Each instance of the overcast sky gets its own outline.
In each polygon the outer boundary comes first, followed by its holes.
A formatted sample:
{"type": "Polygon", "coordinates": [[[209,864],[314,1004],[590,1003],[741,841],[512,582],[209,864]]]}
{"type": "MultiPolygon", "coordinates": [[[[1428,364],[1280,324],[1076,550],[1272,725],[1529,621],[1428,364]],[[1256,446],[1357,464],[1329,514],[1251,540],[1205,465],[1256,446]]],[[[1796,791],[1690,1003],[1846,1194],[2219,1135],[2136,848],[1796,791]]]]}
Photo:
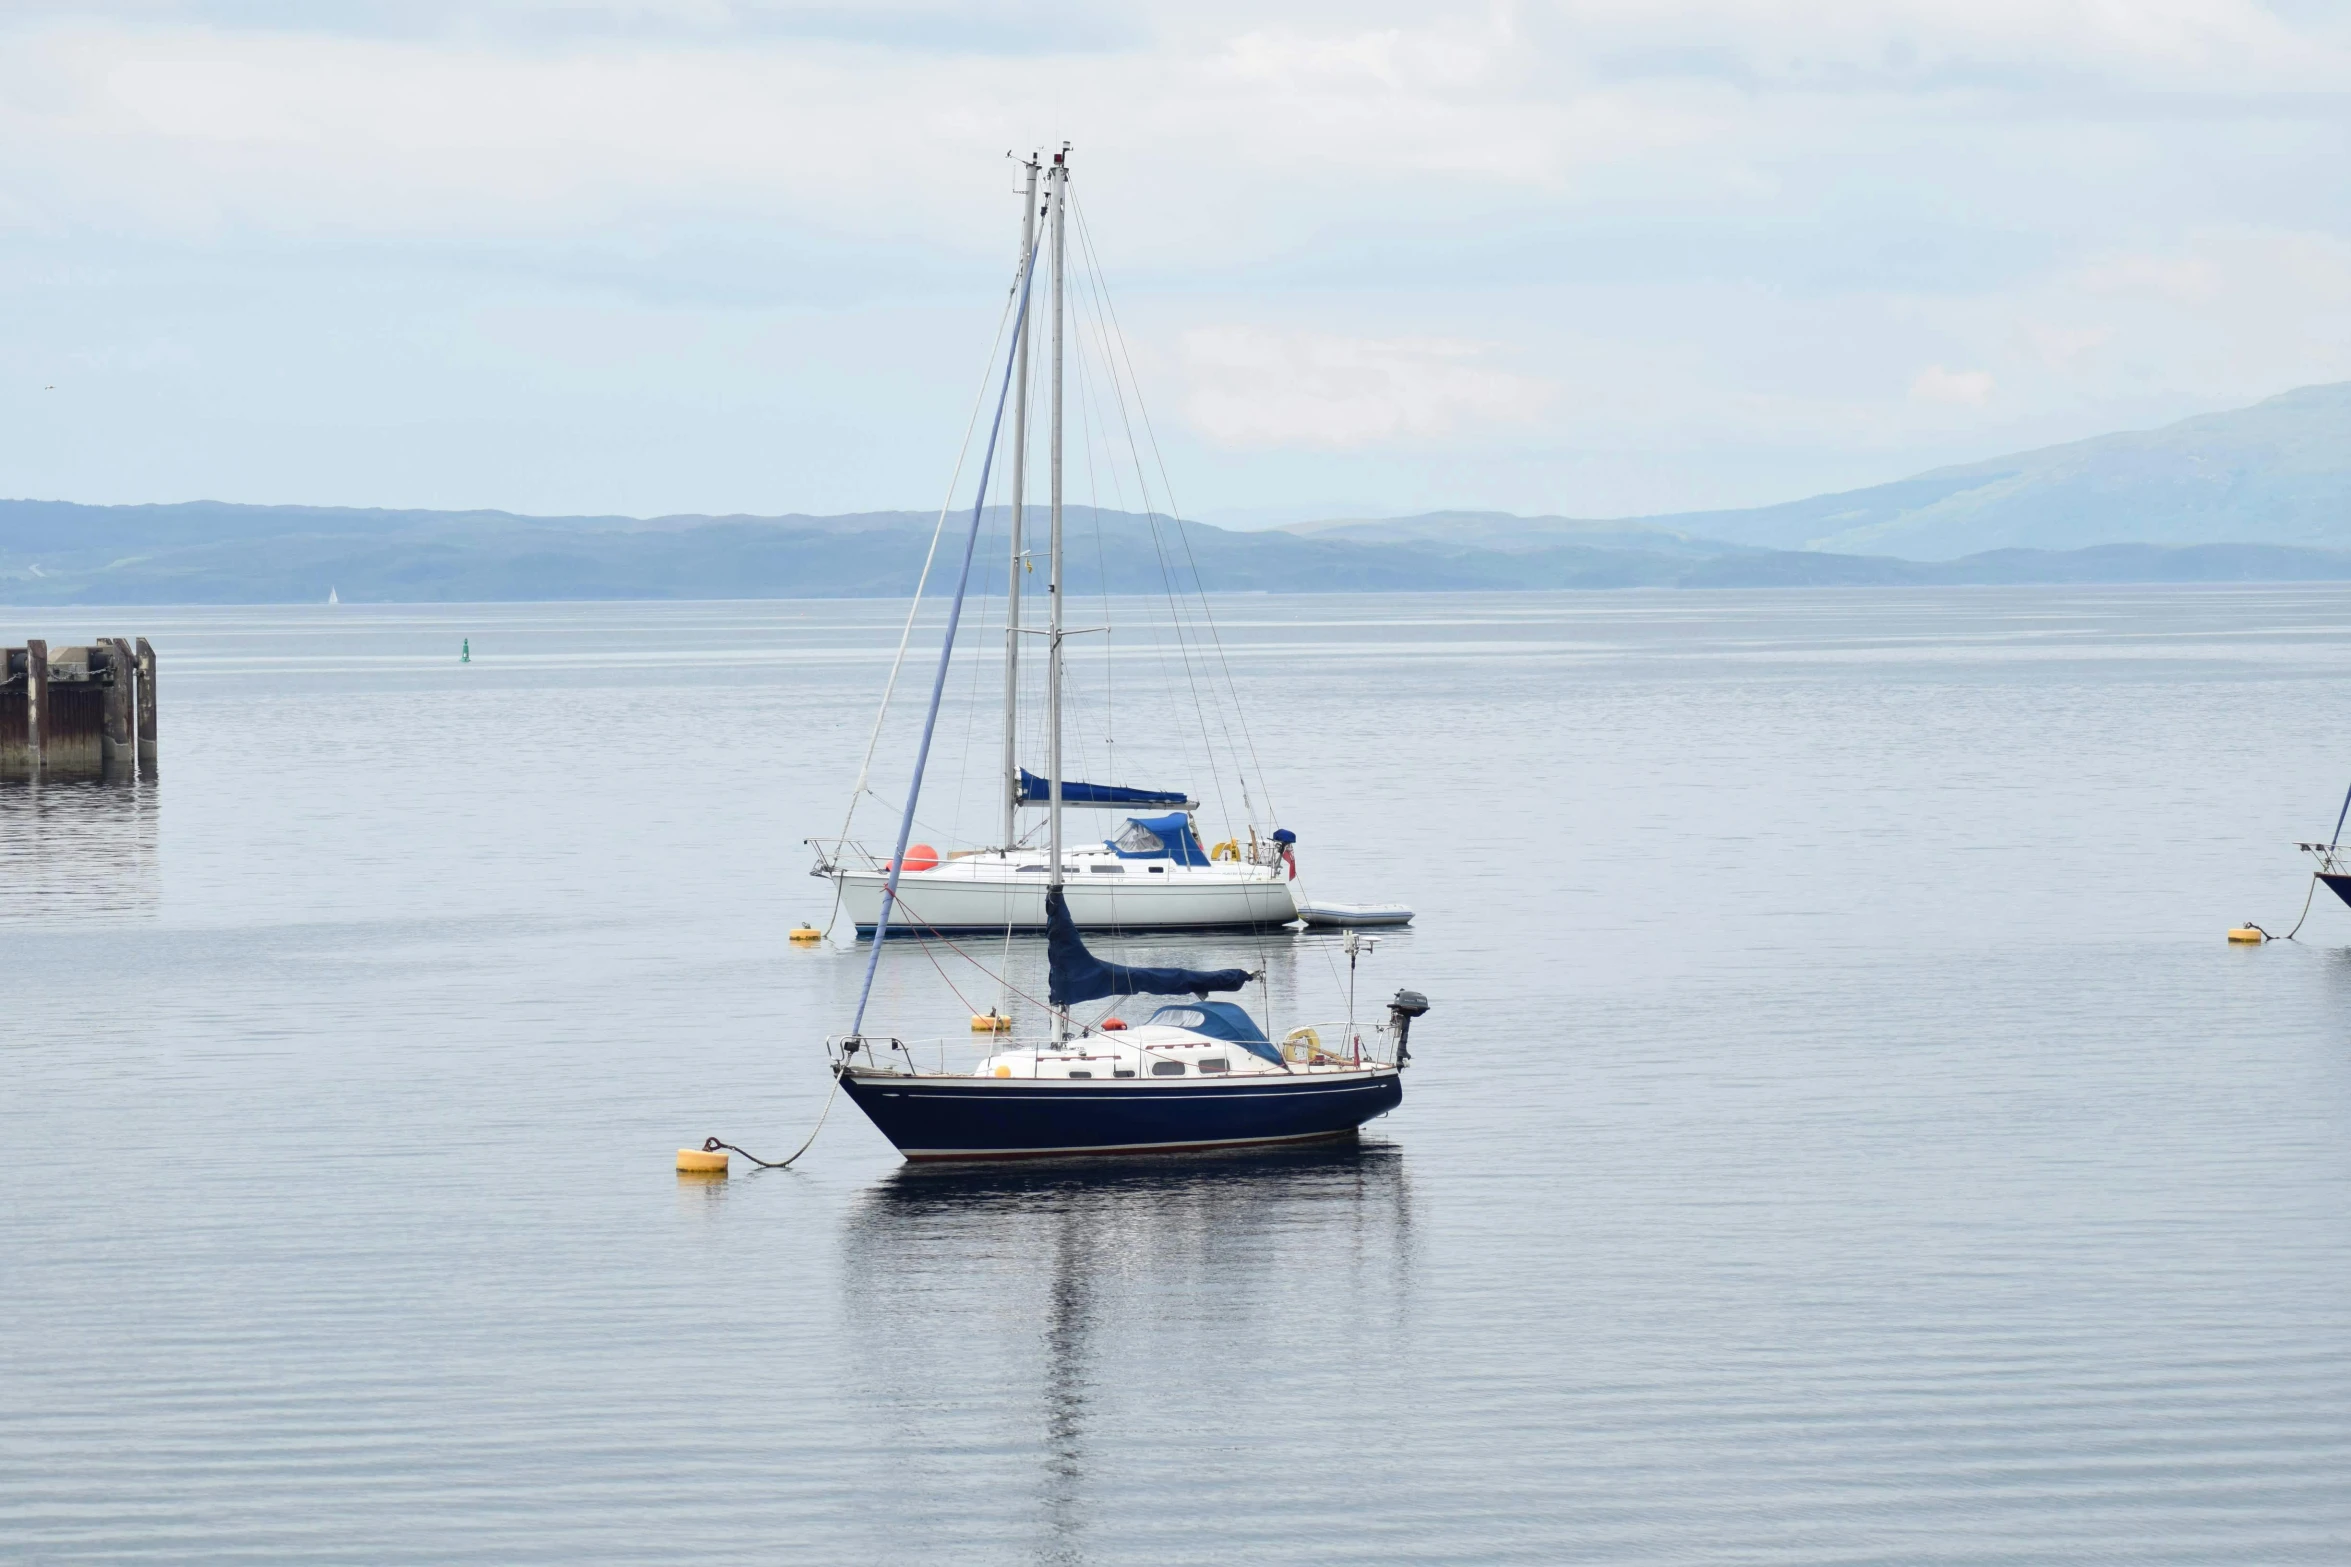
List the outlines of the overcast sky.
{"type": "Polygon", "coordinates": [[[1769,502],[2351,378],[2351,7],[2208,0],[1639,0],[1450,7],[1271,0],[823,6],[706,0],[15,2],[0,22],[1,494],[93,501],[214,499],[570,512],[827,511],[938,504],[997,320],[1017,238],[1010,149],[1073,141],[1078,190],[1184,510],[1215,519],[1478,507],[1602,516],[1769,502]]]}

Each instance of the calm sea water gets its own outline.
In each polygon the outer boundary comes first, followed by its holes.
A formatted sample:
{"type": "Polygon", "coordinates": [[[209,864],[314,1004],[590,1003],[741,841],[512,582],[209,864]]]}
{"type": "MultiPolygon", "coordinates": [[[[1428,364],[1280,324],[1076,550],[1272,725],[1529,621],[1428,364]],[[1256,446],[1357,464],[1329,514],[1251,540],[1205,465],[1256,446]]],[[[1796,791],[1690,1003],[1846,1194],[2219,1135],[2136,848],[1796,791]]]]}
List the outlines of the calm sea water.
{"type": "MultiPolygon", "coordinates": [[[[845,1103],[800,1169],[697,1184],[671,1174],[671,1151],[713,1132],[775,1156],[816,1120],[863,956],[782,939],[828,909],[800,840],[836,830],[896,629],[888,604],[49,611],[5,616],[5,640],[145,633],[162,655],[164,777],[129,788],[0,786],[0,1558],[21,1562],[2330,1563],[2351,1559],[2351,909],[2314,906],[2300,943],[2230,949],[2229,924],[2292,925],[2308,884],[2290,841],[2326,833],[2350,776],[2351,590],[2312,588],[1246,598],[1220,606],[1241,709],[1318,895],[1410,900],[1422,918],[1367,960],[1365,990],[1429,993],[1405,1103],[1352,1152],[970,1174],[912,1173],[845,1103]]],[[[977,660],[943,723],[926,834],[985,836],[993,701],[977,660]]],[[[984,992],[952,953],[891,950],[877,1006],[904,1033],[947,1032],[984,992]]],[[[1140,642],[1078,682],[1114,683],[1118,773],[1153,783],[1175,765],[1140,642]]],[[[1277,1003],[1329,1015],[1341,978],[1328,939],[1268,942],[1277,1003]]],[[[883,792],[903,773],[904,728],[884,736],[883,792]]]]}

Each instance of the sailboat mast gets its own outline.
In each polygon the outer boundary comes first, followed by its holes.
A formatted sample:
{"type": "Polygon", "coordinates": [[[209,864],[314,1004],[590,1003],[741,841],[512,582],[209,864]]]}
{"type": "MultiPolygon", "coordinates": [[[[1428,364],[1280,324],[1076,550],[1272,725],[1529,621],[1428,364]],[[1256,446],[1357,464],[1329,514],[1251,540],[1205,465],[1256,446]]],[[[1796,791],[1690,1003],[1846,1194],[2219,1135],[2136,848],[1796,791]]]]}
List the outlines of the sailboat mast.
{"type": "MultiPolygon", "coordinates": [[[[1007,602],[1003,712],[1003,843],[1007,852],[1018,842],[1019,767],[1017,737],[1021,589],[1024,570],[1025,452],[1029,399],[1028,347],[1030,334],[1025,312],[1015,346],[1015,411],[1012,438],[1010,513],[1009,517],[1010,557],[1007,602]]],[[[1023,204],[1022,264],[1024,271],[1035,248],[1039,163],[1034,154],[1026,163],[1027,178],[1023,204]]]]}
{"type": "MultiPolygon", "coordinates": [[[[1053,158],[1050,234],[1053,257],[1050,402],[1050,556],[1048,589],[1050,601],[1048,684],[1049,720],[1049,889],[1057,891],[1063,887],[1063,640],[1064,614],[1063,569],[1063,406],[1066,243],[1065,222],[1068,173],[1066,144],[1053,158]]],[[[1068,1039],[1069,1025],[1066,1010],[1055,1013],[1054,1034],[1057,1043],[1068,1039]]]]}

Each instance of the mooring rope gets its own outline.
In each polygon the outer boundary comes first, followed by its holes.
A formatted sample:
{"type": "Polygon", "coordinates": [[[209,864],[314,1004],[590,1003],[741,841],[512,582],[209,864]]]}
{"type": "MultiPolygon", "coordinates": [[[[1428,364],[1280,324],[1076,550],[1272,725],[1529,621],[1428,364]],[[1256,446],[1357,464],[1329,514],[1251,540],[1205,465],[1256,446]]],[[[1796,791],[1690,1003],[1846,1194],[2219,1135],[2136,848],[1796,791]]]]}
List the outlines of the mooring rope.
{"type": "Polygon", "coordinates": [[[705,1152],[727,1151],[738,1154],[761,1168],[783,1169],[789,1167],[808,1151],[822,1130],[839,1087],[840,1075],[836,1069],[832,1085],[815,1127],[798,1150],[782,1161],[766,1161],[746,1150],[713,1136],[707,1138],[703,1146],[705,1152]]]}
{"type": "MultiPolygon", "coordinates": [[[[2292,940],[2305,922],[2315,895],[2315,891],[2320,879],[2317,874],[2313,873],[2306,899],[2305,906],[2294,928],[2283,937],[2278,939],[2292,940]]],[[[2259,926],[2249,926],[2249,928],[2259,929],[2259,926]]]]}

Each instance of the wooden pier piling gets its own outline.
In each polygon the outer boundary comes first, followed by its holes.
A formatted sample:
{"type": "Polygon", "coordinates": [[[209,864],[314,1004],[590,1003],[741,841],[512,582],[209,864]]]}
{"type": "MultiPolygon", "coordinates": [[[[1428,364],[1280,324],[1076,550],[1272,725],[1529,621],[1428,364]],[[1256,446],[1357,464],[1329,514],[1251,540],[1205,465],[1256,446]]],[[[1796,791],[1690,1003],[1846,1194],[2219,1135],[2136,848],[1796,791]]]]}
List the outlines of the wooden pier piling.
{"type": "Polygon", "coordinates": [[[148,639],[142,636],[136,639],[135,656],[137,683],[137,765],[147,776],[154,776],[158,765],[157,706],[155,676],[156,658],[148,639]]]}
{"type": "Polygon", "coordinates": [[[146,639],[100,638],[87,645],[51,647],[43,640],[29,639],[23,647],[0,649],[0,779],[134,778],[157,770],[155,656],[146,639]]]}
{"type": "Polygon", "coordinates": [[[31,778],[37,770],[38,756],[33,665],[42,645],[35,641],[29,649],[8,649],[0,666],[0,780],[31,778]]]}
{"type": "Polygon", "coordinates": [[[101,739],[103,766],[108,772],[136,771],[135,711],[136,707],[136,664],[126,638],[102,638],[91,650],[94,664],[108,677],[103,686],[101,739]]]}

